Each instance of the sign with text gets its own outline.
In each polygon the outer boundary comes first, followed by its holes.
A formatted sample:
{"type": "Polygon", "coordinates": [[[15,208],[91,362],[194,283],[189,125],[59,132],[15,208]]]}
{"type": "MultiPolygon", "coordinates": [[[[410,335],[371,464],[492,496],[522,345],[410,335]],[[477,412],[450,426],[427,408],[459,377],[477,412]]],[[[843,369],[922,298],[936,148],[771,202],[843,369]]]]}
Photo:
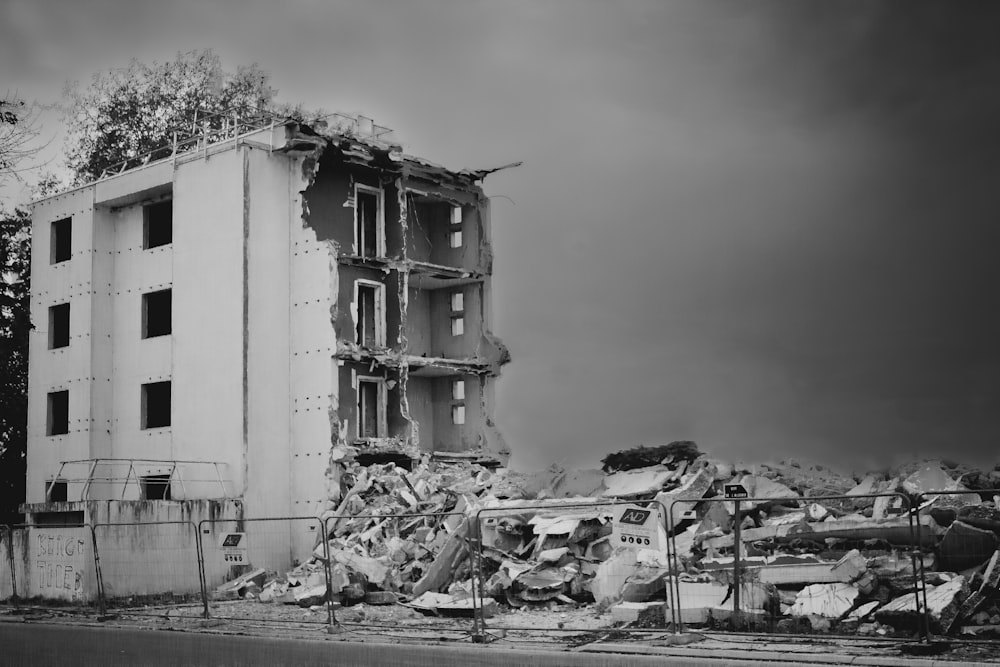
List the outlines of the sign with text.
{"type": "Polygon", "coordinates": [[[724,497],[731,500],[738,499],[743,499],[750,498],[747,489],[741,484],[726,484],[724,487],[724,497]]]}
{"type": "Polygon", "coordinates": [[[249,563],[247,552],[247,542],[246,533],[240,532],[228,532],[222,533],[219,537],[219,548],[222,553],[224,562],[239,565],[249,563]]]}
{"type": "Polygon", "coordinates": [[[615,509],[612,527],[612,546],[622,546],[634,549],[660,549],[659,530],[659,513],[655,508],[646,508],[636,505],[623,505],[615,509]]]}

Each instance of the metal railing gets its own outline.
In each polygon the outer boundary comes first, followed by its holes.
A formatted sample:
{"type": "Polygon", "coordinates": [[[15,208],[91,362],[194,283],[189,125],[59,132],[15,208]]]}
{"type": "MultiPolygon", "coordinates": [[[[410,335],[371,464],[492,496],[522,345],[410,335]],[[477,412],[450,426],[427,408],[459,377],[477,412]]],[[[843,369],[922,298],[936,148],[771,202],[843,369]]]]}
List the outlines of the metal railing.
{"type": "MultiPolygon", "coordinates": [[[[167,128],[166,133],[172,140],[151,150],[110,165],[104,169],[94,182],[163,160],[176,159],[179,155],[207,151],[208,147],[232,141],[235,146],[240,139],[265,129],[272,130],[293,120],[267,110],[243,107],[239,108],[232,107],[216,112],[194,111],[190,123],[167,128]]],[[[393,129],[376,124],[370,117],[334,112],[320,118],[333,132],[382,143],[389,142],[393,129]]]]}
{"type": "Polygon", "coordinates": [[[68,499],[69,484],[80,487],[79,500],[90,500],[95,485],[109,487],[104,489],[100,499],[111,499],[112,490],[117,499],[124,500],[130,487],[134,483],[135,495],[140,499],[158,499],[230,498],[226,484],[232,482],[223,476],[224,462],[206,461],[139,459],[96,458],[61,462],[59,471],[46,487],[46,500],[50,499],[56,484],[66,483],[68,499]],[[218,489],[218,495],[210,495],[210,489],[218,489]],[[173,491],[175,483],[180,493],[173,491]]]}

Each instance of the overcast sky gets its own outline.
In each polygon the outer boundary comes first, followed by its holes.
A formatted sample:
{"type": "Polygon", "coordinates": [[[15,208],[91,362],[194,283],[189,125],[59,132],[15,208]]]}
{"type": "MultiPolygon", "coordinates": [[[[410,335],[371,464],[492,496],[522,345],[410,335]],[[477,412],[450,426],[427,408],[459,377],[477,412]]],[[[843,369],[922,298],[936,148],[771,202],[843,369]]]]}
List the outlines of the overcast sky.
{"type": "Polygon", "coordinates": [[[607,451],[686,438],[720,457],[753,461],[790,457],[862,468],[902,457],[938,455],[979,463],[1000,462],[1000,127],[1000,3],[661,0],[650,2],[296,2],[148,2],[0,0],[0,86],[46,102],[58,101],[64,82],[137,59],[165,61],[180,51],[212,47],[229,69],[256,61],[270,73],[281,100],[367,115],[394,129],[408,151],[453,168],[483,168],[524,160],[524,166],[488,177],[484,186],[493,199],[495,331],[510,346],[514,360],[498,382],[497,420],[522,467],[595,464],[607,451]]]}

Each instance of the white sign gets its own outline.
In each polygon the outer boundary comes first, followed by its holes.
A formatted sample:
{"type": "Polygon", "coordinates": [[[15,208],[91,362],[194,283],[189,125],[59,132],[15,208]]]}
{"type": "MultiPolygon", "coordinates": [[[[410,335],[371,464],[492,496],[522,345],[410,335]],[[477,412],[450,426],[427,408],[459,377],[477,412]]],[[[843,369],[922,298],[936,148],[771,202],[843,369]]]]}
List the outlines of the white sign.
{"type": "Polygon", "coordinates": [[[612,546],[617,547],[622,546],[633,549],[647,549],[660,550],[659,531],[660,514],[656,507],[647,508],[636,505],[624,505],[616,508],[613,521],[612,546]]]}
{"type": "Polygon", "coordinates": [[[249,563],[247,552],[247,540],[246,533],[240,532],[222,533],[219,537],[219,548],[222,553],[225,562],[233,564],[245,564],[249,563]]]}

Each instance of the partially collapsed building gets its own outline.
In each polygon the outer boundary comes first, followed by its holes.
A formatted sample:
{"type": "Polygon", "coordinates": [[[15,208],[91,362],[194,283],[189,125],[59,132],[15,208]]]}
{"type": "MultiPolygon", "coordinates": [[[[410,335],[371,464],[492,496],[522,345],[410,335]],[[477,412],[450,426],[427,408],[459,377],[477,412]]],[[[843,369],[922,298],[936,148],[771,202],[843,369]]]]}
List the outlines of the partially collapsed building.
{"type": "MultiPolygon", "coordinates": [[[[334,130],[260,118],[194,132],[162,152],[124,165],[93,183],[41,199],[34,204],[29,395],[27,514],[38,525],[122,519],[115,503],[152,500],[187,501],[191,516],[317,516],[339,495],[337,455],[346,445],[372,461],[403,461],[431,452],[477,452],[502,460],[508,453],[493,420],[494,384],[509,352],[492,333],[490,208],[479,182],[491,171],[453,171],[404,154],[379,127],[354,118],[334,130]],[[230,505],[190,509],[203,500],[230,505]]],[[[169,515],[146,504],[142,520],[169,515]]]]}

